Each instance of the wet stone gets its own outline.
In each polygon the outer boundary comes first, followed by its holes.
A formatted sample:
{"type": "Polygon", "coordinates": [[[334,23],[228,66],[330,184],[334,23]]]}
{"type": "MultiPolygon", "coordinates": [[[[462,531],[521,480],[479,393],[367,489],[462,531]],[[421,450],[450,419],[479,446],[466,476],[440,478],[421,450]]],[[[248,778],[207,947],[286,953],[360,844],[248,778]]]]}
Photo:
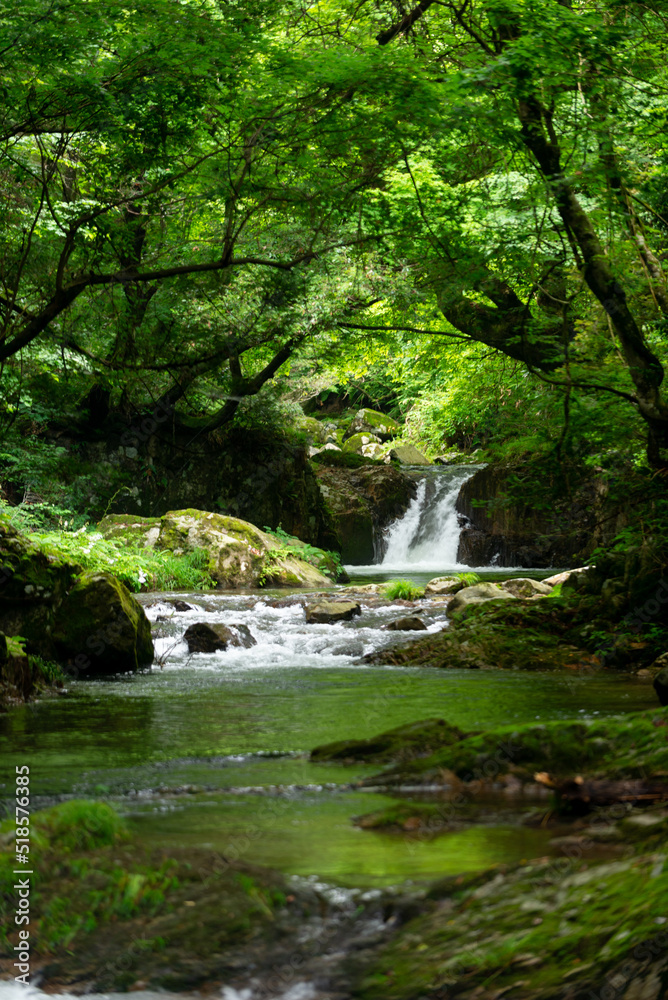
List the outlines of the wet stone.
{"type": "Polygon", "coordinates": [[[353,617],[361,615],[361,608],[359,604],[355,602],[345,601],[334,601],[326,602],[324,601],[314,605],[308,605],[306,609],[306,621],[310,624],[332,624],[343,621],[350,621],[353,617]]]}
{"type": "Polygon", "coordinates": [[[382,627],[387,630],[406,631],[421,631],[428,628],[418,616],[407,616],[395,620],[382,627]]]}
{"type": "Polygon", "coordinates": [[[249,648],[257,643],[247,626],[242,624],[236,624],[229,626],[221,624],[195,623],[186,630],[184,637],[190,653],[211,653],[219,651],[224,651],[230,647],[240,647],[249,648]]]}

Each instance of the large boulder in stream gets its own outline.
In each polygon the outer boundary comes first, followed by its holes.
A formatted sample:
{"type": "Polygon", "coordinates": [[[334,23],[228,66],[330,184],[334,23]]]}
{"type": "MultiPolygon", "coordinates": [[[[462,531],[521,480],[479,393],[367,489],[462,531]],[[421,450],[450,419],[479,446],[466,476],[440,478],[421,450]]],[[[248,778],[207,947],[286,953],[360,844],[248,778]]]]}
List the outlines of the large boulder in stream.
{"type": "Polygon", "coordinates": [[[396,619],[382,627],[387,630],[398,631],[425,631],[427,627],[419,616],[406,616],[399,619],[396,619]]]}
{"type": "Polygon", "coordinates": [[[492,600],[502,599],[503,600],[511,600],[515,599],[513,594],[499,585],[492,583],[481,583],[470,587],[466,587],[456,593],[448,609],[450,614],[461,611],[469,606],[483,603],[492,600]]]}
{"type": "Polygon", "coordinates": [[[531,598],[547,596],[551,593],[552,587],[539,581],[529,578],[514,578],[503,582],[502,587],[509,593],[518,598],[531,598]]]}
{"type": "MultiPolygon", "coordinates": [[[[0,629],[6,636],[22,636],[29,659],[34,656],[67,663],[71,669],[87,676],[135,670],[152,662],[154,654],[150,626],[143,609],[123,584],[110,574],[84,573],[83,568],[36,544],[16,529],[4,518],[0,517],[0,629]]],[[[34,687],[36,662],[32,661],[30,690],[34,687]]]]}
{"type": "Polygon", "coordinates": [[[154,655],[150,624],[143,609],[124,585],[110,574],[90,572],[83,574],[58,609],[53,628],[53,636],[60,658],[69,662],[74,669],[87,676],[113,674],[137,670],[152,663],[154,655]]]}
{"type": "Polygon", "coordinates": [[[320,587],[331,585],[331,580],[299,555],[298,546],[291,550],[272,536],[241,519],[211,512],[193,509],[169,511],[160,518],[143,518],[133,515],[111,515],[104,518],[97,527],[105,537],[126,537],[150,547],[172,551],[177,554],[200,552],[206,556],[208,573],[220,588],[275,586],[320,587]]]}
{"type": "Polygon", "coordinates": [[[452,595],[461,590],[465,587],[465,583],[456,577],[450,576],[432,578],[425,587],[425,596],[444,596],[452,595]]]}
{"type": "Polygon", "coordinates": [[[219,651],[225,651],[229,648],[250,648],[257,644],[248,627],[243,624],[233,624],[229,626],[215,623],[195,623],[186,630],[184,637],[190,653],[211,653],[219,651]]]}
{"type": "Polygon", "coordinates": [[[348,621],[361,614],[361,608],[358,603],[350,601],[322,601],[306,607],[306,623],[311,624],[334,624],[343,621],[348,621]]]}

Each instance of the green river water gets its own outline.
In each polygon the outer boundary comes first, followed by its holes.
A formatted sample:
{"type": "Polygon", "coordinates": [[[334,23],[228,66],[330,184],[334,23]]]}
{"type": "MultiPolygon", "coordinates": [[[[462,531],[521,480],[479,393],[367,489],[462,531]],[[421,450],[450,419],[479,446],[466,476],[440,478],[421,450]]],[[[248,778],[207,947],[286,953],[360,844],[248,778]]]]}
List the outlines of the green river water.
{"type": "MultiPolygon", "coordinates": [[[[438,715],[466,730],[516,723],[637,711],[655,704],[650,687],[602,671],[591,676],[491,671],[451,671],[354,665],[358,654],[398,640],[378,626],[406,611],[402,608],[363,609],[362,617],[340,625],[307,626],[301,606],[271,608],[271,595],[178,595],[197,607],[178,615],[163,600],[173,595],[141,595],[156,625],[157,648],[162,664],[143,674],[102,681],[74,682],[64,695],[12,710],[1,722],[4,791],[9,789],[15,763],[29,763],[34,805],[73,795],[109,798],[116,803],[141,838],[152,843],[208,846],[234,857],[345,886],[381,886],[441,876],[549,853],[548,839],[555,833],[520,825],[501,809],[490,818],[430,839],[356,828],[350,818],[391,803],[387,796],[351,788],[358,779],[379,768],[310,763],[306,754],[313,746],[336,739],[365,737],[404,723],[438,715]],[[252,649],[189,657],[180,639],[188,624],[198,621],[246,622],[258,642],[252,649]]],[[[424,619],[433,630],[444,626],[443,605],[424,606],[424,619]]]]}

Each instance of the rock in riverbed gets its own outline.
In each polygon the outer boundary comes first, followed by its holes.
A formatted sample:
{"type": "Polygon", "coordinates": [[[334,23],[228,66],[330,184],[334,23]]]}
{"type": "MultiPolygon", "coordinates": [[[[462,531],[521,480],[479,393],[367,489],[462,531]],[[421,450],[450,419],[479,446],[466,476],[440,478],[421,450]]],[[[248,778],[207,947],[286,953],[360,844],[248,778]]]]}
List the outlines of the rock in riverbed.
{"type": "Polygon", "coordinates": [[[195,623],[186,630],[184,637],[190,653],[212,653],[218,651],[224,651],[231,647],[249,648],[257,644],[251,633],[245,624],[235,624],[228,626],[221,624],[195,623]]]}
{"type": "Polygon", "coordinates": [[[530,578],[517,578],[507,580],[502,584],[503,588],[512,595],[518,598],[529,598],[549,595],[553,587],[530,578]]]}
{"type": "Polygon", "coordinates": [[[382,627],[387,630],[406,631],[421,631],[428,628],[418,616],[407,616],[395,620],[382,627]]]}
{"type": "Polygon", "coordinates": [[[154,655],[150,624],[144,611],[123,583],[107,573],[89,572],[82,574],[59,608],[54,622],[53,637],[60,657],[68,661],[78,670],[86,675],[105,675],[137,670],[152,663],[154,655]]]}
{"type": "Polygon", "coordinates": [[[425,596],[442,595],[452,595],[465,588],[465,583],[454,576],[436,577],[429,581],[425,587],[425,596]]]}
{"type": "Polygon", "coordinates": [[[306,621],[310,624],[333,624],[338,622],[351,620],[354,616],[361,615],[361,608],[359,604],[351,601],[324,601],[317,604],[307,606],[306,611],[306,621]]]}
{"type": "Polygon", "coordinates": [[[97,527],[106,538],[130,539],[147,547],[172,551],[176,555],[198,551],[206,556],[208,573],[220,588],[247,586],[252,587],[266,585],[320,587],[329,585],[331,581],[315,567],[300,557],[298,546],[289,551],[275,538],[262,531],[252,524],[238,518],[195,509],[168,511],[162,518],[144,518],[133,515],[106,515],[97,527]]]}
{"type": "Polygon", "coordinates": [[[470,605],[478,604],[497,599],[503,599],[510,600],[514,599],[514,595],[504,588],[492,583],[481,583],[470,587],[466,587],[458,592],[449,606],[449,612],[451,613],[462,610],[470,605]]]}

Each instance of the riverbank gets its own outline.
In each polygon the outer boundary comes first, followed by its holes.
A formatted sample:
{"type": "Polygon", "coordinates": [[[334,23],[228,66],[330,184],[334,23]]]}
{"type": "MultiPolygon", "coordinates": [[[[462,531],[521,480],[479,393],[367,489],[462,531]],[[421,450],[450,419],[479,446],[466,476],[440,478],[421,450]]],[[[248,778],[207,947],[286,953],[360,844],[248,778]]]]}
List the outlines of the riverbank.
{"type": "MultiPolygon", "coordinates": [[[[259,866],[249,859],[252,829],[222,850],[187,844],[149,844],[135,821],[122,819],[107,803],[70,801],[33,815],[34,927],[31,944],[32,968],[48,991],[227,989],[225,996],[289,997],[298,986],[312,1000],[328,997],[409,1000],[425,995],[491,999],[507,993],[528,1000],[581,997],[601,982],[617,989],[617,996],[631,1000],[639,981],[653,998],[666,971],[664,900],[668,882],[663,846],[668,825],[666,803],[617,801],[594,805],[561,818],[550,795],[518,797],[502,779],[530,780],[535,767],[546,767],[555,781],[569,774],[650,779],[665,775],[667,713],[663,709],[602,720],[496,729],[472,736],[436,720],[404,728],[402,737],[351,745],[348,761],[390,761],[414,782],[416,773],[456,775],[461,785],[433,805],[404,798],[394,805],[395,818],[404,805],[404,824],[357,822],[360,838],[403,842],[414,851],[464,832],[470,839],[481,824],[494,830],[492,815],[507,810],[523,817],[523,823],[546,830],[539,855],[453,873],[434,882],[377,890],[337,890],[321,879],[298,878],[259,866]],[[406,816],[424,816],[431,809],[429,823],[405,823],[406,816]],[[431,757],[422,756],[437,741],[446,744],[431,757]]],[[[11,907],[13,881],[10,824],[3,826],[3,907],[11,907]]],[[[4,940],[2,971],[8,975],[15,931],[4,940]]],[[[274,828],[285,805],[273,808],[274,828]]],[[[322,750],[311,757],[326,761],[322,750]]]]}

